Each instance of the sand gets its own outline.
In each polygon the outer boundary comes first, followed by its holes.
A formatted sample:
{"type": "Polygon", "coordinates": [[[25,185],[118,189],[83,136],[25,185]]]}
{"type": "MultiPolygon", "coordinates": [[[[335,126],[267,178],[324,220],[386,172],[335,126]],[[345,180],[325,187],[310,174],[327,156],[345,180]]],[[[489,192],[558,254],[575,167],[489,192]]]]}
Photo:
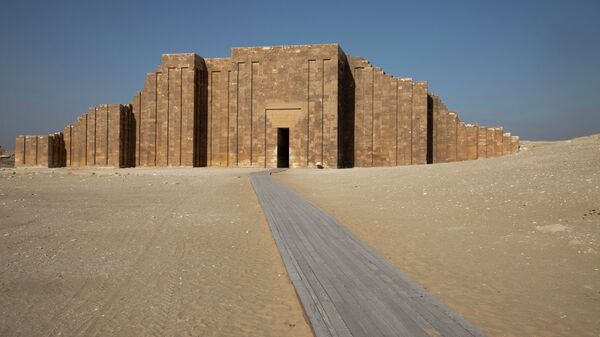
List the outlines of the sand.
{"type": "Polygon", "coordinates": [[[312,336],[297,298],[247,176],[248,170],[202,168],[157,170],[141,169],[97,170],[43,169],[0,169],[0,336],[312,336]]]}
{"type": "Polygon", "coordinates": [[[570,141],[552,142],[523,142],[524,149],[518,154],[500,158],[423,166],[335,170],[294,169],[275,175],[280,180],[329,212],[349,227],[353,233],[490,336],[600,336],[600,135],[570,141]]]}
{"type": "MultiPolygon", "coordinates": [[[[247,176],[249,169],[137,169],[0,169],[0,336],[312,336],[247,176]]],[[[340,219],[360,238],[490,336],[599,336],[600,328],[600,136],[560,142],[523,142],[525,150],[513,156],[469,162],[407,167],[334,170],[293,169],[276,175],[276,177],[340,219]]]]}

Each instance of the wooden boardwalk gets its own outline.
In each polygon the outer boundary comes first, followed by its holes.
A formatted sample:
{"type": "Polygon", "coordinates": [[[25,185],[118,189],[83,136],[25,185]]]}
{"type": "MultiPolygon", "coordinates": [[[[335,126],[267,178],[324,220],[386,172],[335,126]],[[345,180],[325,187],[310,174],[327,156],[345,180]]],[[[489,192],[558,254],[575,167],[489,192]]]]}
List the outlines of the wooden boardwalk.
{"type": "Polygon", "coordinates": [[[291,279],[317,337],[334,336],[372,337],[389,336],[429,337],[434,336],[485,336],[481,332],[443,304],[436,300],[421,287],[350,233],[341,223],[316,206],[277,182],[270,176],[270,172],[257,172],[249,175],[291,279]]]}

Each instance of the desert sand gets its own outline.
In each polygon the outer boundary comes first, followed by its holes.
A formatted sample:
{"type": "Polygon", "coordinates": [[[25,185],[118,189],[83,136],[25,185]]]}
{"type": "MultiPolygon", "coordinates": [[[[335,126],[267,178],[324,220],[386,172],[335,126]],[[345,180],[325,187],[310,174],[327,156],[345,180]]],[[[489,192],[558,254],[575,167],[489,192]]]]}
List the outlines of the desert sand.
{"type": "Polygon", "coordinates": [[[522,142],[522,152],[512,156],[474,161],[421,166],[332,170],[291,170],[275,175],[278,179],[341,220],[356,235],[440,299],[490,336],[600,336],[600,136],[596,135],[570,141],[550,142],[522,142]]]}
{"type": "MultiPolygon", "coordinates": [[[[195,169],[19,169],[0,169],[0,336],[308,336],[312,335],[246,174],[253,170],[205,168],[195,169]]],[[[291,169],[275,176],[341,220],[361,239],[490,336],[600,336],[600,135],[560,142],[523,142],[523,151],[513,156],[477,161],[408,167],[330,170],[291,169]]]]}
{"type": "Polygon", "coordinates": [[[0,336],[312,336],[297,298],[247,176],[248,169],[150,169],[87,170],[53,169],[2,169],[0,175],[0,336]]]}

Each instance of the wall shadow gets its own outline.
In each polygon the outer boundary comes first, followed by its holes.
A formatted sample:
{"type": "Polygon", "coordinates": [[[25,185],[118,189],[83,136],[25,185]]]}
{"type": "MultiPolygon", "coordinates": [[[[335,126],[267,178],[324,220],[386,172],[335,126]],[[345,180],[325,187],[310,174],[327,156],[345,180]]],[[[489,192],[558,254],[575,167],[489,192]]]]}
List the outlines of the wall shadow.
{"type": "Polygon", "coordinates": [[[194,152],[195,156],[194,161],[194,166],[206,167],[208,164],[207,152],[208,148],[208,74],[206,66],[203,59],[200,67],[196,71],[196,78],[197,82],[195,95],[195,99],[197,103],[195,106],[196,110],[195,112],[196,116],[194,119],[194,127],[195,131],[194,134],[196,138],[194,141],[194,152]]]}
{"type": "Polygon", "coordinates": [[[434,126],[433,109],[433,100],[431,96],[427,94],[427,149],[426,160],[427,164],[433,164],[433,140],[434,142],[433,135],[434,126]]]}
{"type": "Polygon", "coordinates": [[[352,72],[346,55],[340,51],[340,58],[338,86],[340,95],[339,99],[338,114],[338,168],[350,168],[354,167],[355,159],[354,147],[355,141],[354,127],[355,121],[355,84],[352,72]]]}

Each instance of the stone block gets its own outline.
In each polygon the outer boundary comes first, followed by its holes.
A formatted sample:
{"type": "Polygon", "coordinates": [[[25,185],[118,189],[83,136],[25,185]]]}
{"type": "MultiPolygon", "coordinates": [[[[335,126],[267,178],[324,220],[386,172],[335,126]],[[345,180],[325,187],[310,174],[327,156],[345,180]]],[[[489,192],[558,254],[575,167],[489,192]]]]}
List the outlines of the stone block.
{"type": "Polygon", "coordinates": [[[438,162],[448,162],[448,125],[450,116],[444,104],[440,108],[440,112],[438,118],[438,140],[437,138],[438,144],[437,146],[438,150],[438,162]]]}
{"type": "Polygon", "coordinates": [[[197,83],[197,78],[196,76],[197,70],[193,68],[186,68],[181,70],[181,154],[181,166],[194,166],[194,142],[197,137],[198,123],[199,116],[197,112],[197,100],[198,100],[196,87],[197,83]]]}
{"type": "Polygon", "coordinates": [[[519,137],[517,136],[511,136],[511,153],[517,153],[519,149],[519,137]]]}
{"type": "Polygon", "coordinates": [[[467,160],[476,160],[478,152],[478,126],[471,124],[466,124],[467,142],[467,160]]]}
{"type": "Polygon", "coordinates": [[[17,138],[16,136],[15,147],[15,166],[18,167],[26,166],[26,143],[25,136],[18,136],[17,138]]]}
{"type": "Polygon", "coordinates": [[[457,149],[456,156],[457,161],[463,161],[468,160],[468,148],[467,133],[467,129],[465,123],[460,120],[457,125],[457,149]]]}
{"type": "Polygon", "coordinates": [[[121,155],[122,145],[121,141],[122,123],[122,117],[124,106],[119,104],[108,104],[108,119],[107,123],[108,127],[107,146],[107,166],[112,167],[121,167],[121,155]]]}
{"type": "Polygon", "coordinates": [[[25,136],[25,166],[37,166],[37,159],[38,155],[37,154],[38,148],[37,144],[38,140],[38,136],[25,136]]]}
{"type": "Polygon", "coordinates": [[[109,151],[108,146],[108,141],[110,133],[108,105],[104,104],[99,106],[95,108],[96,127],[95,150],[95,165],[100,166],[108,166],[108,155],[109,151]]]}
{"type": "Polygon", "coordinates": [[[495,146],[496,143],[495,138],[495,129],[493,128],[487,128],[486,131],[486,157],[489,158],[496,157],[495,146]]]}
{"type": "Polygon", "coordinates": [[[412,121],[413,125],[412,130],[412,164],[426,164],[427,152],[427,90],[428,86],[427,82],[415,82],[413,90],[413,117],[412,121]]]}
{"type": "MultiPolygon", "coordinates": [[[[398,138],[397,161],[398,165],[411,165],[412,161],[412,114],[413,108],[412,104],[413,88],[413,83],[411,78],[400,78],[398,84],[398,138]]],[[[357,157],[360,153],[356,153],[357,157]]]]}
{"type": "Polygon", "coordinates": [[[509,133],[504,133],[503,136],[503,155],[507,155],[511,154],[511,138],[510,140],[511,134],[509,133]]]}
{"type": "Polygon", "coordinates": [[[51,157],[50,148],[52,137],[48,135],[44,135],[42,136],[38,136],[37,143],[37,151],[36,165],[41,166],[48,167],[49,162],[51,161],[51,157]]]}
{"type": "Polygon", "coordinates": [[[141,92],[138,92],[133,98],[131,103],[132,109],[133,118],[134,130],[132,137],[134,139],[135,143],[133,151],[133,159],[134,163],[133,166],[140,166],[140,149],[141,127],[141,96],[142,98],[141,92]]]}
{"type": "Polygon", "coordinates": [[[72,131],[72,125],[67,125],[64,130],[63,132],[64,136],[65,156],[65,165],[69,168],[72,164],[71,165],[72,147],[71,143],[72,131]]]}
{"type": "Polygon", "coordinates": [[[90,107],[87,112],[86,125],[86,133],[87,131],[86,138],[87,139],[86,146],[86,150],[87,166],[95,166],[96,164],[96,108],[90,107]]]}
{"type": "Polygon", "coordinates": [[[479,127],[478,125],[477,129],[478,133],[477,149],[477,159],[482,159],[487,158],[487,128],[485,127],[479,127]]]}
{"type": "Polygon", "coordinates": [[[447,128],[447,153],[446,160],[449,162],[453,162],[457,160],[457,132],[458,118],[456,112],[450,112],[449,114],[447,128]]]}
{"type": "Polygon", "coordinates": [[[140,166],[156,166],[157,118],[156,112],[157,94],[157,73],[149,73],[146,78],[146,82],[141,97],[140,137],[139,152],[139,158],[140,166]]]}
{"type": "Polygon", "coordinates": [[[494,145],[495,156],[498,157],[503,155],[503,129],[501,128],[496,128],[494,129],[495,135],[495,147],[494,145]]]}

